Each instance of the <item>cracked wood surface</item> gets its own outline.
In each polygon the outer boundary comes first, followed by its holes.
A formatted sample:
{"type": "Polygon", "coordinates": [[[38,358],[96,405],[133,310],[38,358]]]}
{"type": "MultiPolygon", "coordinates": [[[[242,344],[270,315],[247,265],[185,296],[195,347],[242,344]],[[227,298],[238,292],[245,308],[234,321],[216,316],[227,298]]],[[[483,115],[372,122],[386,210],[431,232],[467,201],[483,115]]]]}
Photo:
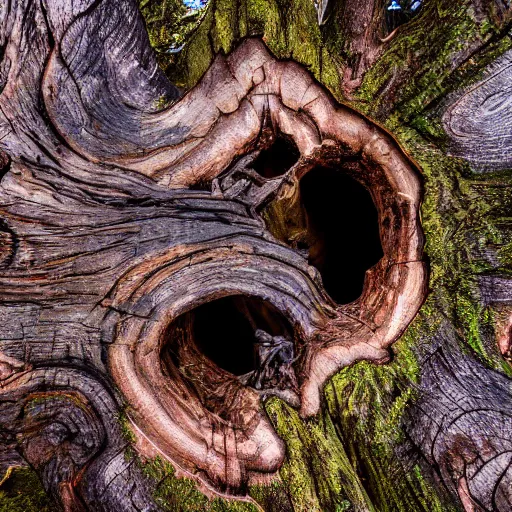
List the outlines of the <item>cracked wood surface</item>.
{"type": "MultiPolygon", "coordinates": [[[[69,510],[157,510],[150,484],[132,459],[124,457],[126,447],[116,415],[125,403],[138,436],[137,450],[149,456],[159,453],[215,491],[244,494],[247,485],[276,474],[285,456],[285,448],[261,406],[258,393],[229,376],[206,373],[217,395],[208,408],[181,368],[161,362],[166,330],[178,317],[205,302],[233,294],[261,297],[280,311],[293,324],[299,358],[300,411],[304,418],[319,412],[323,384],[340,369],[362,359],[381,364],[390,358],[389,348],[416,314],[425,297],[426,273],[418,214],[422,188],[416,167],[387,132],[350,108],[340,105],[296,63],[277,61],[258,39],[249,39],[228,56],[218,56],[198,85],[181,98],[157,66],[135,2],[14,0],[0,14],[0,43],[4,49],[0,72],[0,148],[10,158],[0,189],[2,251],[0,261],[0,388],[2,440],[8,450],[16,447],[40,475],[47,490],[69,510]],[[346,159],[353,160],[352,172],[370,191],[378,209],[384,258],[367,273],[363,295],[355,304],[337,305],[325,293],[318,273],[301,254],[272,237],[258,213],[259,200],[288,193],[310,169],[320,164],[339,165],[346,159]],[[239,158],[255,150],[267,130],[292,138],[301,154],[298,162],[263,193],[245,196],[194,189],[215,179],[239,158]],[[159,109],[162,98],[173,105],[159,109]]],[[[509,498],[503,485],[510,465],[505,453],[495,458],[502,472],[488,465],[480,478],[462,478],[449,460],[441,476],[463,500],[503,507],[509,498]],[[495,497],[488,497],[490,488],[500,490],[495,497]]],[[[410,436],[425,455],[433,446],[410,436]]],[[[457,374],[446,374],[446,386],[457,386],[457,374]]],[[[501,396],[489,394],[498,411],[501,396]]]]}
{"type": "Polygon", "coordinates": [[[443,117],[444,125],[451,139],[451,152],[457,156],[463,156],[473,164],[478,169],[485,172],[512,168],[512,91],[511,87],[512,67],[512,52],[508,51],[493,63],[486,71],[481,81],[461,92],[455,94],[443,117]]]}

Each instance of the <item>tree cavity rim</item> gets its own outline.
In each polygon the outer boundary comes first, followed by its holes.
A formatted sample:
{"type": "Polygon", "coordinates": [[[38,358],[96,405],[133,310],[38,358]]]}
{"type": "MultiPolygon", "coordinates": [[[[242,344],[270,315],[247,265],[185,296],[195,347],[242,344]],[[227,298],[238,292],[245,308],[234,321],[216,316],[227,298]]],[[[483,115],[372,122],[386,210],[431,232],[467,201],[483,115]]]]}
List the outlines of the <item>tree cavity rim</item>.
{"type": "Polygon", "coordinates": [[[367,274],[361,299],[349,305],[335,306],[324,293],[317,274],[288,249],[280,248],[278,275],[287,267],[293,269],[296,289],[306,298],[299,299],[291,294],[284,277],[274,288],[254,278],[254,271],[272,259],[271,239],[265,235],[263,244],[256,252],[249,236],[245,243],[231,245],[229,251],[220,246],[175,249],[137,266],[119,280],[105,306],[127,308],[128,318],[114,313],[115,338],[108,350],[111,375],[130,406],[132,419],[153,447],[147,453],[156,449],[215,489],[233,492],[278,470],[285,456],[284,446],[261,407],[258,397],[248,392],[243,401],[248,412],[242,426],[219,421],[215,416],[190,406],[180,386],[173,388],[173,380],[163,375],[159,363],[162,333],[180,314],[214,298],[237,294],[256,296],[271,303],[300,329],[302,341],[300,414],[305,417],[318,413],[324,384],[335,372],[362,359],[380,363],[389,360],[389,349],[413,319],[426,295],[427,272],[423,256],[423,235],[419,219],[422,189],[418,170],[389,133],[360,114],[340,104],[297,63],[276,60],[259,39],[250,38],[227,57],[219,55],[201,81],[177,103],[157,114],[159,121],[168,125],[178,122],[185,108],[215,112],[207,119],[203,116],[179,148],[171,144],[141,158],[124,159],[122,164],[155,179],[161,186],[180,189],[216,179],[232,162],[255,147],[263,126],[270,121],[273,129],[291,138],[301,154],[299,162],[278,179],[281,194],[287,183],[298,184],[300,176],[319,163],[354,160],[378,210],[384,256],[367,274]],[[169,291],[179,287],[178,279],[190,281],[207,273],[209,285],[185,295],[175,296],[169,291]],[[197,262],[186,269],[180,263],[185,253],[197,262]],[[151,283],[139,281],[137,275],[152,273],[151,283]],[[227,279],[224,271],[231,266],[238,273],[227,279]],[[216,267],[207,256],[223,263],[216,267]]]}

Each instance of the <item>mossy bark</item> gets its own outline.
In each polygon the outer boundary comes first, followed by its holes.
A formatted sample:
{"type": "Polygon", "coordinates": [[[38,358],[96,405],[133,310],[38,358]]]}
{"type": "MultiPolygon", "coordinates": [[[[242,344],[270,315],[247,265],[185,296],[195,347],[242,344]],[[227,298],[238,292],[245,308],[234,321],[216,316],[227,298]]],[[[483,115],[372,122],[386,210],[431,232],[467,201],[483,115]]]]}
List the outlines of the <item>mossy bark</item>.
{"type": "MultiPolygon", "coordinates": [[[[426,0],[418,16],[389,36],[384,28],[383,1],[368,2],[358,22],[359,0],[336,0],[320,24],[312,0],[214,0],[183,29],[170,1],[141,1],[150,34],[149,41],[134,2],[76,2],[78,13],[61,13],[59,2],[17,1],[5,16],[18,30],[0,24],[1,59],[13,60],[1,68],[0,108],[2,160],[0,266],[2,272],[0,407],[0,509],[52,507],[37,488],[28,501],[17,490],[32,483],[29,462],[41,479],[47,492],[67,510],[319,511],[510,511],[511,445],[510,329],[512,304],[512,180],[509,166],[510,147],[498,141],[491,160],[456,140],[471,122],[451,122],[470,110],[473,92],[508,70],[512,44],[510,8],[499,0],[426,0]],[[400,173],[415,167],[396,145],[394,139],[422,172],[424,192],[421,214],[429,266],[429,294],[417,316],[393,346],[390,361],[381,356],[343,368],[323,387],[320,412],[310,417],[275,396],[253,406],[267,422],[261,438],[287,452],[272,482],[251,483],[244,498],[199,486],[187,469],[180,471],[159,456],[140,456],[154,448],[132,419],[136,413],[113,383],[132,384],[140,375],[125,362],[136,353],[145,379],[162,362],[159,326],[169,320],[163,304],[199,303],[199,287],[229,281],[234,271],[245,272],[243,284],[254,296],[264,279],[270,290],[282,274],[304,284],[295,295],[317,296],[317,277],[295,253],[270,236],[247,207],[215,189],[206,190],[193,171],[209,168],[209,156],[217,165],[215,177],[227,167],[197,145],[226,120],[236,129],[247,127],[232,121],[242,108],[231,96],[204,87],[183,99],[202,106],[179,117],[170,106],[180,93],[165,79],[147,45],[151,41],[170,80],[187,91],[208,71],[225,85],[237,82],[225,60],[213,61],[217,54],[231,54],[243,39],[260,36],[276,58],[299,63],[343,105],[347,123],[367,128],[365,143],[357,157],[368,158],[367,147],[398,155],[400,173]],[[180,144],[196,159],[171,183],[181,161],[180,144]],[[168,47],[185,41],[185,48],[167,61],[168,47]],[[467,110],[452,107],[463,99],[467,110]],[[194,275],[194,265],[208,270],[194,275]]],[[[276,239],[300,230],[294,198],[283,198],[262,213],[276,239]]],[[[245,482],[233,452],[235,431],[222,432],[224,463],[214,467],[230,483],[245,482]]],[[[510,124],[509,110],[496,85],[483,100],[485,118],[510,124]]],[[[183,382],[171,363],[163,370],[165,391],[183,382]]],[[[250,467],[273,473],[277,458],[266,455],[250,467]]],[[[162,390],[141,388],[129,397],[149,401],[162,390]]],[[[252,84],[280,76],[261,77],[262,62],[249,78],[252,84]]],[[[256,44],[257,56],[275,70],[278,66],[256,44]]],[[[179,413],[192,403],[183,384],[179,413]]],[[[492,131],[474,142],[492,145],[492,131]]],[[[141,408],[150,424],[156,408],[141,408]]],[[[165,423],[178,431],[181,416],[165,423]]],[[[237,134],[225,130],[231,144],[237,144],[237,134]]],[[[219,448],[212,440],[206,460],[219,448]]],[[[198,461],[205,454],[199,435],[198,461]]],[[[260,118],[253,118],[258,133],[260,118]]]]}
{"type": "MultiPolygon", "coordinates": [[[[416,452],[408,434],[422,376],[422,364],[430,341],[446,321],[457,334],[461,350],[504,375],[512,375],[512,370],[497,347],[494,318],[499,306],[483,301],[478,285],[480,276],[510,275],[512,180],[508,171],[478,173],[465,159],[449,156],[450,142],[442,124],[442,114],[452,95],[478,82],[487,67],[512,47],[510,15],[499,3],[440,0],[426,1],[419,15],[400,29],[388,43],[373,42],[372,54],[364,69],[359,68],[360,81],[353,84],[354,62],[362,59],[351,51],[354,36],[346,22],[347,2],[335,1],[327,22],[319,27],[313,2],[309,0],[211,0],[200,24],[191,36],[170,77],[189,88],[202,76],[218,52],[229,53],[243,37],[259,35],[278,58],[292,59],[308,67],[314,75],[340,101],[359,110],[387,128],[421,167],[425,185],[422,221],[426,237],[426,254],[430,262],[430,295],[414,322],[393,349],[396,358],[389,365],[377,366],[362,362],[339,372],[325,388],[325,405],[319,418],[305,421],[285,404],[274,398],[266,403],[267,413],[287,446],[288,459],[282,469],[278,493],[286,498],[268,500],[260,489],[251,493],[268,511],[309,510],[447,511],[463,509],[457,497],[448,493],[439,474],[416,452]]],[[[375,24],[374,37],[385,36],[382,17],[383,4],[376,2],[374,16],[381,16],[375,24]]],[[[268,216],[285,214],[274,206],[268,216]]]]}

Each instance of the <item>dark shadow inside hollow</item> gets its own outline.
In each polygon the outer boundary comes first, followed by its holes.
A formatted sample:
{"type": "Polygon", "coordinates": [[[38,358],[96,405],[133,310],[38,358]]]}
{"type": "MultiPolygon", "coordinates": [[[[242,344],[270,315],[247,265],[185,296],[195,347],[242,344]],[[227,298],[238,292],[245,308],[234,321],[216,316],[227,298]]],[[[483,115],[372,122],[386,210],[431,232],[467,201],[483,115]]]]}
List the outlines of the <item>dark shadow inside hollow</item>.
{"type": "Polygon", "coordinates": [[[338,169],[320,167],[310,171],[300,180],[300,193],[302,205],[306,215],[308,237],[307,235],[308,262],[319,270],[326,290],[337,303],[346,304],[355,300],[361,295],[366,271],[378,262],[383,255],[379,232],[378,213],[370,194],[364,186],[338,169]]]}
{"type": "Polygon", "coordinates": [[[299,160],[300,153],[297,147],[293,141],[283,136],[278,136],[269,147],[262,149],[258,156],[252,164],[252,168],[263,177],[268,179],[275,178],[284,174],[299,160]]]}
{"type": "Polygon", "coordinates": [[[234,295],[210,301],[182,314],[172,321],[163,334],[161,357],[161,371],[183,391],[183,398],[189,396],[191,407],[198,404],[219,417],[235,425],[243,425],[247,418],[239,410],[254,403],[254,395],[248,388],[260,390],[276,387],[274,381],[278,380],[284,389],[296,388],[293,370],[288,363],[293,363],[293,327],[283,314],[268,302],[251,296],[234,295]],[[262,350],[271,352],[272,358],[261,359],[262,350]]]}
{"type": "Polygon", "coordinates": [[[219,367],[234,375],[242,375],[256,369],[255,334],[256,330],[261,329],[273,336],[284,336],[291,337],[293,332],[291,325],[277,309],[267,302],[257,298],[236,295],[215,300],[202,305],[187,314],[192,316],[192,334],[194,342],[199,351],[219,367]]]}

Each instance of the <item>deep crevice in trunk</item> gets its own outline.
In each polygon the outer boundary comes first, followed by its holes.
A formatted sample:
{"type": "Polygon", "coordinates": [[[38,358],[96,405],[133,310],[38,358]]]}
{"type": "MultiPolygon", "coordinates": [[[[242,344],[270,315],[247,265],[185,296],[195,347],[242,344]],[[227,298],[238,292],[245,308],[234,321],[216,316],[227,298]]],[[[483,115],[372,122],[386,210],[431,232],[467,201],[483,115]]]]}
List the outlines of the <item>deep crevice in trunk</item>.
{"type": "Polygon", "coordinates": [[[326,290],[337,303],[343,304],[354,302],[362,293],[366,271],[378,262],[383,255],[379,232],[379,224],[377,210],[368,191],[354,179],[336,169],[324,167],[320,167],[312,170],[303,177],[300,184],[301,201],[307,218],[308,240],[307,246],[309,263],[317,268],[322,276],[323,283],[326,290]]]}
{"type": "Polygon", "coordinates": [[[162,361],[169,377],[174,378],[176,368],[188,387],[195,394],[207,409],[226,420],[236,422],[232,414],[236,414],[236,400],[243,400],[238,394],[246,387],[261,390],[272,388],[297,391],[295,376],[292,369],[294,354],[294,331],[289,321],[271,304],[258,298],[236,295],[209,301],[181,315],[169,325],[163,340],[162,361]],[[287,375],[282,374],[282,366],[286,366],[287,375]],[[265,357],[269,350],[273,352],[271,358],[265,357]]]}
{"type": "Polygon", "coordinates": [[[260,153],[251,166],[263,177],[269,179],[278,177],[284,174],[299,160],[300,154],[296,144],[290,139],[280,134],[269,146],[262,149],[260,153]]]}

